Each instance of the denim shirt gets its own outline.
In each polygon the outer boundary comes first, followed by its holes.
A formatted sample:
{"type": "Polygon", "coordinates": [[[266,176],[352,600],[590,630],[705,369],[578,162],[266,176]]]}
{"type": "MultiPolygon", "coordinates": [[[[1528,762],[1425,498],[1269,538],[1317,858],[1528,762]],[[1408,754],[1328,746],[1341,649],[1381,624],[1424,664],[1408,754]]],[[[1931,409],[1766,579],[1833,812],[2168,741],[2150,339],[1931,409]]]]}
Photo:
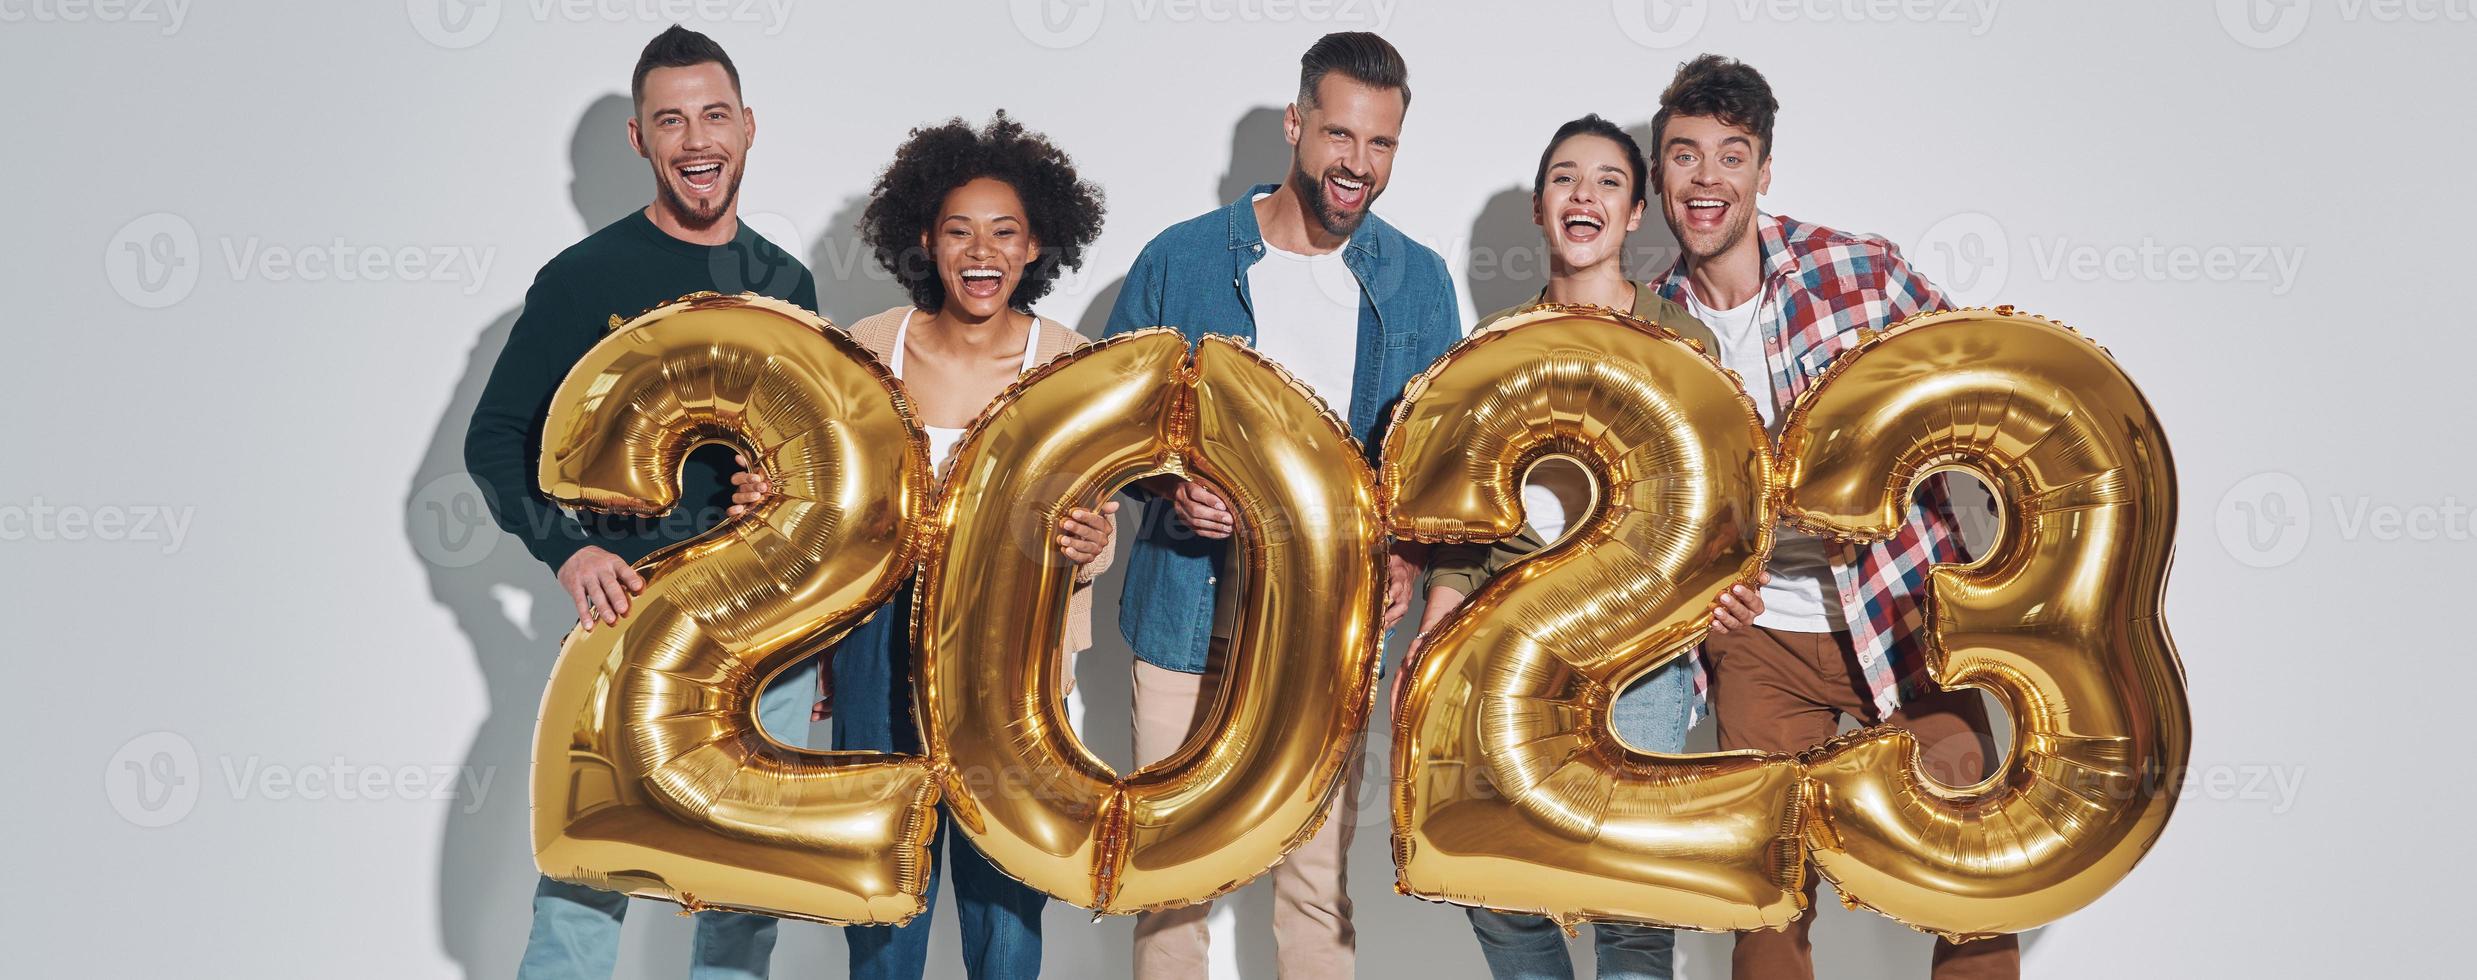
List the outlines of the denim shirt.
{"type": "MultiPolygon", "coordinates": [[[[1359,282],[1361,296],[1355,366],[1346,422],[1374,464],[1381,446],[1382,428],[1407,383],[1461,338],[1458,300],[1442,257],[1370,213],[1344,245],[1343,262],[1359,282]]],[[[1209,332],[1235,336],[1253,345],[1256,333],[1246,273],[1266,252],[1253,207],[1254,197],[1277,190],[1276,184],[1255,186],[1225,207],[1167,228],[1149,243],[1135,261],[1108,321],[1105,336],[1156,326],[1178,328],[1193,344],[1209,332]]],[[[1121,631],[1138,659],[1163,668],[1191,673],[1205,671],[1219,576],[1229,542],[1198,537],[1175,518],[1169,501],[1130,489],[1143,508],[1128,563],[1119,617],[1121,631]]]]}

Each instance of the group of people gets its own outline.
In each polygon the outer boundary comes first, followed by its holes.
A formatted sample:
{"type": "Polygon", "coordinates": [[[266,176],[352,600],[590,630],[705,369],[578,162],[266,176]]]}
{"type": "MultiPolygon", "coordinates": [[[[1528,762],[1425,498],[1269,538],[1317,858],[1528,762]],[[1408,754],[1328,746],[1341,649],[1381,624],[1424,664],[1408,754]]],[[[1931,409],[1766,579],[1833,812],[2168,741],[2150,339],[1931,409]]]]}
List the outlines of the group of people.
{"type": "MultiPolygon", "coordinates": [[[[1683,65],[1660,97],[1649,146],[1597,114],[1564,123],[1543,148],[1531,188],[1550,273],[1533,302],[1607,306],[1697,339],[1746,382],[1767,426],[1858,336],[1947,303],[1886,241],[1764,213],[1777,103],[1764,77],[1746,64],[1706,54],[1683,65]],[[1684,255],[1655,281],[1628,279],[1624,243],[1655,207],[1684,255]]],[[[612,322],[693,291],[741,288],[730,269],[783,268],[760,291],[815,310],[816,284],[799,262],[736,220],[736,192],[757,128],[730,57],[709,37],[674,25],[647,45],[634,70],[628,140],[655,174],[656,199],[562,252],[540,271],[469,426],[466,461],[497,521],[555,571],[586,629],[618,623],[642,583],[630,563],[768,498],[766,479],[725,449],[700,449],[682,468],[682,519],[651,520],[561,511],[530,480],[552,391],[612,322]]],[[[1290,172],[1154,236],[1130,269],[1106,333],[1160,326],[1237,336],[1286,367],[1336,411],[1372,455],[1403,386],[1463,336],[1455,287],[1442,258],[1371,212],[1393,173],[1411,93],[1403,56],[1381,36],[1326,34],[1301,57],[1298,90],[1284,117],[1290,172]]],[[[1630,746],[1680,752],[1698,703],[1715,717],[1720,748],[1796,752],[1829,738],[1843,715],[1912,729],[1932,775],[1955,786],[1979,781],[1994,757],[1985,711],[1973,693],[1941,691],[1922,676],[1926,568],[1965,557],[1945,488],[1930,480],[1898,535],[1869,545],[1832,542],[1783,527],[1761,583],[1722,597],[1705,645],[1632,686],[1613,703],[1613,726],[1630,746]]],[[[860,231],[910,300],[847,328],[899,379],[941,462],[973,420],[1017,378],[1088,340],[1032,310],[1100,233],[1104,196],[1051,141],[1003,113],[979,127],[959,119],[913,131],[876,183],[860,231]]],[[[1145,512],[1129,553],[1118,625],[1134,653],[1134,752],[1139,766],[1174,755],[1206,712],[1237,589],[1221,588],[1239,518],[1212,485],[1160,475],[1123,490],[1145,512]]],[[[778,675],[759,698],[758,719],[776,737],[805,730],[829,669],[834,748],[915,751],[906,588],[826,655],[778,675]]],[[[1541,466],[1522,490],[1527,524],[1519,537],[1487,546],[1391,545],[1383,617],[1390,631],[1425,583],[1424,633],[1498,572],[1583,518],[1590,491],[1580,472],[1541,466]]],[[[1345,863],[1359,802],[1355,770],[1321,830],[1273,870],[1278,964],[1284,977],[1352,976],[1355,940],[1345,863]]],[[[966,967],[976,979],[1037,975],[1045,897],[997,869],[947,823],[937,832],[929,898],[950,869],[966,967]]],[[[626,896],[542,878],[521,978],[609,977],[626,896]]],[[[1498,978],[1572,977],[1563,930],[1541,917],[1472,909],[1468,914],[1484,961],[1498,978]]],[[[765,977],[777,923],[761,914],[699,912],[692,977],[765,977]]],[[[1070,653],[1090,646],[1090,586],[1113,557],[1116,501],[1099,501],[1068,513],[1054,543],[1079,568],[1066,639],[1070,653]]],[[[1139,915],[1133,969],[1144,978],[1205,976],[1208,904],[1139,915]]],[[[902,925],[847,927],[851,976],[919,978],[926,968],[930,915],[902,925]]],[[[1671,977],[1674,935],[1663,927],[1596,925],[1599,977],[1671,977]]],[[[1735,937],[1737,978],[1812,977],[1807,918],[1735,937]]],[[[2016,942],[1936,943],[1934,977],[2016,977],[2016,942]]]]}

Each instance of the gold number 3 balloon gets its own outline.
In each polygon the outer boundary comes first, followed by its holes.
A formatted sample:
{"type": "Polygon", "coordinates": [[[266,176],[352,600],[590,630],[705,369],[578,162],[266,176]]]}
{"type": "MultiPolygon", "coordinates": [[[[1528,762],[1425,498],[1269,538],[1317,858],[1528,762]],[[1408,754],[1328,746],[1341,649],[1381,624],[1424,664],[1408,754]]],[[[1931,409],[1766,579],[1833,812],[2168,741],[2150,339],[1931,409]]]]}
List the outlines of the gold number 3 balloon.
{"type": "Polygon", "coordinates": [[[1489,581],[1431,638],[1406,679],[1394,739],[1397,888],[1407,894],[1574,920],[1609,917],[1719,930],[1784,925],[1801,909],[1801,769],[1791,756],[1748,753],[1669,757],[1630,750],[1608,727],[1613,695],[1699,641],[1719,593],[1758,576],[1770,546],[1768,447],[1760,419],[1736,382],[1690,343],[1656,326],[1598,309],[1550,307],[1509,318],[1467,339],[1409,387],[1387,440],[1381,481],[1394,533],[1427,541],[1498,540],[1520,530],[1519,486],[1532,464],[1551,454],[1572,457],[1593,477],[1597,503],[1567,539],[1489,581]]]}
{"type": "Polygon", "coordinates": [[[1809,781],[1819,797],[1807,830],[1815,863],[1849,901],[1953,938],[2015,932],[2045,924],[2088,904],[2121,880],[2157,839],[2177,799],[2168,778],[2184,770],[2191,737],[2184,676],[2161,611],[2176,515],[2176,484],[2166,440],[2147,402],[2106,352],[2068,328],[2007,310],[1948,312],[1917,317],[1841,355],[1782,425],[1783,515],[1821,533],[1869,539],[1894,532],[1918,480],[1946,468],[1978,475],[2002,505],[2001,531],[1993,550],[1972,565],[1931,568],[1929,667],[1940,686],[1984,688],[2000,696],[2013,718],[2013,749],[2001,770],[1974,787],[1944,787],[1918,769],[1915,740],[1896,728],[1850,733],[1809,755],[1809,781]]]}
{"type": "Polygon", "coordinates": [[[1229,338],[1208,337],[1194,348],[1175,330],[1130,333],[1067,356],[1022,382],[978,421],[955,453],[919,586],[917,691],[931,755],[945,763],[954,822],[1004,871],[1064,901],[1101,912],[1126,913],[1209,900],[1263,873],[1316,831],[1358,745],[1372,699],[1381,556],[1372,474],[1347,431],[1282,370],[1229,338]],[[1239,516],[1246,571],[1218,699],[1181,752],[1121,777],[1080,745],[1063,712],[1059,646],[1071,574],[1051,544],[1061,514],[1136,476],[1156,471],[1200,475],[1225,491],[1239,516]]]}
{"type": "Polygon", "coordinates": [[[674,506],[680,463],[701,443],[736,441],[769,473],[777,496],[751,512],[639,563],[646,587],[617,625],[568,635],[545,694],[533,757],[534,848],[545,875],[634,895],[841,922],[900,923],[920,911],[938,786],[930,759],[883,754],[799,751],[772,740],[755,725],[753,707],[762,682],[884,601],[913,561],[929,478],[925,439],[904,413],[894,381],[864,350],[798,306],[757,298],[702,295],[655,309],[606,336],[571,371],[552,399],[538,476],[549,495],[569,505],[651,517],[674,506]]]}
{"type": "Polygon", "coordinates": [[[1475,595],[1424,651],[1397,716],[1395,812],[1399,891],[1424,897],[1580,919],[1609,917],[1717,929],[1779,924],[1796,915],[1802,861],[1808,855],[1849,901],[1956,939],[2015,932],[2051,922],[2104,894],[2155,842],[2176,799],[2166,779],[2183,768],[2191,737],[2181,669],[2160,612],[2175,517],[2175,482],[2165,439],[2148,405],[2106,353],[2068,329],[2005,309],[1919,316],[1846,352],[1792,410],[1768,477],[1757,424],[1735,386],[1673,338],[1617,314],[1550,309],[1515,318],[1470,339],[1410,388],[1389,443],[1382,484],[1395,531],[1429,540],[1485,540],[1511,535],[1521,519],[1515,489],[1530,463],[1553,452],[1581,460],[1601,486],[1597,507],[1570,540],[1514,566],[1475,595]],[[1937,684],[1987,688],[2012,709],[2015,744],[2004,768],[1976,786],[1946,787],[1923,775],[1907,732],[1875,727],[1833,740],[1796,762],[1756,756],[1661,757],[1627,751],[1607,731],[1609,694],[1699,638],[1717,590],[1759,568],[1776,497],[1789,520],[1844,539],[1888,536],[1905,518],[1916,482],[1945,469],[1978,474],[2004,506],[2000,541],[1977,563],[1931,569],[1929,667],[1937,684]]]}

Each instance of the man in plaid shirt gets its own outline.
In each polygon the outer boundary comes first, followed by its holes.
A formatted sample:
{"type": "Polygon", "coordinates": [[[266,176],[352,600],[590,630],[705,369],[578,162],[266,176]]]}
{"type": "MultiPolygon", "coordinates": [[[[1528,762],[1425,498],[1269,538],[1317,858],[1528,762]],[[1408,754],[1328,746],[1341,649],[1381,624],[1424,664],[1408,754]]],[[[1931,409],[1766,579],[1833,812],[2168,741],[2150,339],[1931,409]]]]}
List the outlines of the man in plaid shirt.
{"type": "MultiPolygon", "coordinates": [[[[1662,97],[1651,148],[1663,213],[1684,255],[1657,288],[1713,330],[1721,362],[1742,377],[1771,431],[1838,353],[1909,316],[1948,307],[1944,294],[1912,269],[1890,242],[1760,212],[1756,199],[1768,190],[1776,101],[1763,76],[1742,63],[1707,54],[1683,65],[1662,97]]],[[[1702,656],[1720,748],[1797,752],[1830,738],[1843,715],[1907,728],[1918,738],[1928,773],[1951,786],[1976,783],[1995,757],[1986,708],[1975,691],[1942,692],[1924,674],[1926,571],[1935,563],[1967,561],[1942,476],[1924,483],[1904,527],[1888,539],[1860,545],[1836,543],[1782,526],[1761,589],[1764,610],[1750,626],[1712,632],[1702,656]]],[[[1813,977],[1808,914],[1783,930],[1739,933],[1732,971],[1739,980],[1813,977]]],[[[1938,939],[1931,974],[1939,980],[2018,977],[2016,937],[2006,936],[1957,945],[1938,939]]]]}

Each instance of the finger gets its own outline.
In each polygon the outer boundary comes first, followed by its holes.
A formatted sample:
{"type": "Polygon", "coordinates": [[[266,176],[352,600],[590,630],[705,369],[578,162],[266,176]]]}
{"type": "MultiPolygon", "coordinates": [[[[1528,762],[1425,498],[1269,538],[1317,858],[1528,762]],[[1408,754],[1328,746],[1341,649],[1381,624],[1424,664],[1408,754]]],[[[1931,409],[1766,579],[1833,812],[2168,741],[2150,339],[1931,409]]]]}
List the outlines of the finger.
{"type": "Polygon", "coordinates": [[[632,594],[641,593],[645,585],[644,579],[632,566],[622,563],[618,569],[618,577],[622,584],[626,585],[632,594]]]}
{"type": "Polygon", "coordinates": [[[592,616],[588,621],[615,622],[616,618],[613,613],[614,601],[603,577],[599,575],[589,574],[583,582],[587,590],[592,616]]]}
{"type": "Polygon", "coordinates": [[[626,615],[630,608],[632,595],[631,591],[626,588],[619,574],[626,566],[622,565],[609,571],[604,580],[604,591],[612,598],[608,606],[613,622],[626,615]]]}
{"type": "Polygon", "coordinates": [[[1099,508],[1099,514],[1106,516],[1114,516],[1119,509],[1120,504],[1115,498],[1102,503],[1099,508]]]}
{"type": "Polygon", "coordinates": [[[1192,490],[1193,498],[1198,503],[1217,509],[1223,509],[1226,505],[1224,498],[1217,492],[1198,482],[1191,481],[1185,485],[1192,490]]]}
{"type": "Polygon", "coordinates": [[[744,470],[749,469],[750,465],[744,454],[735,453],[734,458],[734,463],[744,470]]]}
{"type": "Polygon", "coordinates": [[[579,622],[589,631],[595,617],[588,597],[588,593],[582,582],[568,584],[568,590],[575,605],[579,622]]]}
{"type": "Polygon", "coordinates": [[[1772,574],[1766,569],[1759,573],[1758,582],[1759,585],[1769,585],[1773,578],[1772,574]]]}

